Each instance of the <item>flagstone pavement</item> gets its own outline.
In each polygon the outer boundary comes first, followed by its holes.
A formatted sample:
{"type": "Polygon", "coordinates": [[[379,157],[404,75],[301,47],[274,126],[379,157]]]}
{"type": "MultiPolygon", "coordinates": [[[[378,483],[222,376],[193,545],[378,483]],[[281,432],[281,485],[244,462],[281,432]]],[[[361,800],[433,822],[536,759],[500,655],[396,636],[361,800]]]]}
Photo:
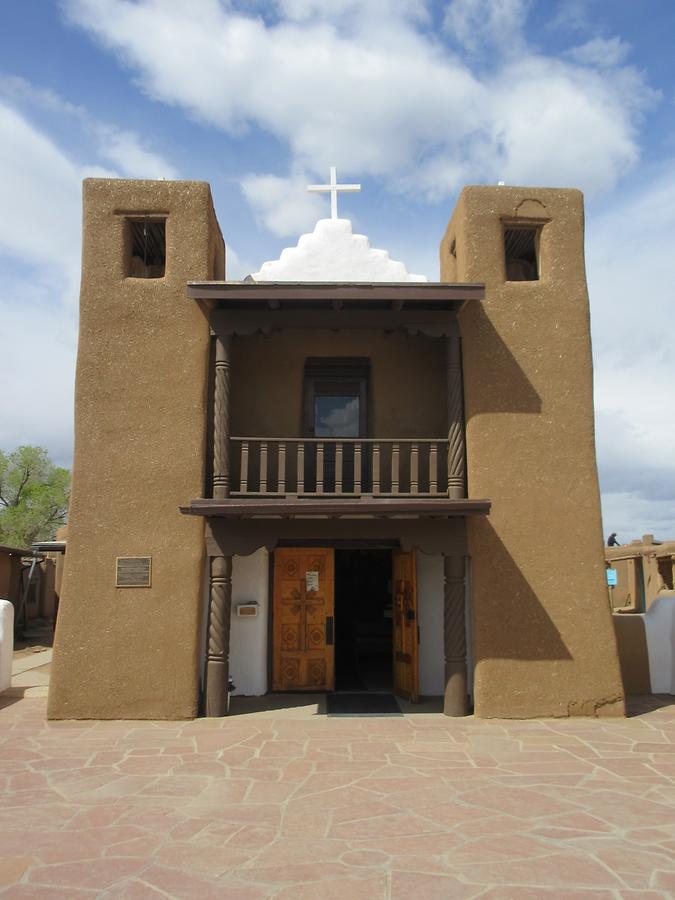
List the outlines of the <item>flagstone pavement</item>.
{"type": "Polygon", "coordinates": [[[439,898],[598,898],[665,898],[675,896],[675,698],[642,698],[626,720],[505,721],[449,718],[433,713],[388,717],[328,717],[309,707],[184,722],[45,722],[45,698],[4,696],[0,706],[0,895],[12,898],[87,898],[158,900],[165,897],[236,900],[361,900],[435,900],[439,898]]]}

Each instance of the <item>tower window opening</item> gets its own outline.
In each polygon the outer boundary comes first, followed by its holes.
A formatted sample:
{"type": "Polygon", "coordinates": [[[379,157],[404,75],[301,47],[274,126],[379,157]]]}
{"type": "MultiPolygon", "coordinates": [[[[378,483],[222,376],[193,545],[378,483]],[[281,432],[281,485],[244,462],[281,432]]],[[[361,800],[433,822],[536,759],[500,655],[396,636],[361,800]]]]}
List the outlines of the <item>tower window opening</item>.
{"type": "Polygon", "coordinates": [[[129,255],[128,276],[138,278],[160,278],[165,275],[166,259],[166,219],[148,216],[126,219],[129,236],[129,255]]]}
{"type": "Polygon", "coordinates": [[[538,257],[539,229],[535,227],[505,227],[504,234],[505,269],[506,281],[532,281],[539,280],[539,262],[538,257]]]}

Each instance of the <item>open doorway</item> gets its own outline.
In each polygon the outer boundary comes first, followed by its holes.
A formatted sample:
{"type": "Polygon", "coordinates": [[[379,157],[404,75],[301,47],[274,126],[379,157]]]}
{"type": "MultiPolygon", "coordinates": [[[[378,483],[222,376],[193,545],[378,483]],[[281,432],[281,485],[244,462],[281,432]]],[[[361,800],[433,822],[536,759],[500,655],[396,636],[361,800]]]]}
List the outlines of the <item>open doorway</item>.
{"type": "Polygon", "coordinates": [[[390,550],[370,549],[335,550],[335,687],[337,691],[357,692],[361,691],[390,693],[393,689],[392,633],[393,629],[392,590],[392,555],[390,550]]]}

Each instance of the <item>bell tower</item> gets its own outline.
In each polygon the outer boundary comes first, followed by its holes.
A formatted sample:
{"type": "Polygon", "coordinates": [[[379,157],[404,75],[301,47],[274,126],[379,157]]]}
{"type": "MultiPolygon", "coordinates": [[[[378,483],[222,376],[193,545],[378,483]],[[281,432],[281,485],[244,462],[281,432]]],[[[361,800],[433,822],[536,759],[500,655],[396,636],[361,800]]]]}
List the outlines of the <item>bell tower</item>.
{"type": "Polygon", "coordinates": [[[89,179],[84,182],[83,255],[75,407],[75,450],[66,557],[48,707],[49,718],[182,718],[196,715],[199,689],[198,665],[204,548],[202,523],[180,515],[178,507],[189,497],[202,495],[205,478],[205,430],[210,336],[207,319],[200,308],[186,300],[186,281],[219,278],[224,276],[224,247],[207,183],[89,179]]]}
{"type": "Polygon", "coordinates": [[[465,187],[441,244],[441,280],[486,283],[484,303],[465,306],[459,317],[463,354],[468,496],[492,499],[491,516],[467,519],[475,627],[475,710],[479,716],[524,717],[624,714],[624,701],[615,638],[607,597],[594,433],[592,365],[588,297],[585,274],[583,197],[577,190],[500,187],[465,187]]]}

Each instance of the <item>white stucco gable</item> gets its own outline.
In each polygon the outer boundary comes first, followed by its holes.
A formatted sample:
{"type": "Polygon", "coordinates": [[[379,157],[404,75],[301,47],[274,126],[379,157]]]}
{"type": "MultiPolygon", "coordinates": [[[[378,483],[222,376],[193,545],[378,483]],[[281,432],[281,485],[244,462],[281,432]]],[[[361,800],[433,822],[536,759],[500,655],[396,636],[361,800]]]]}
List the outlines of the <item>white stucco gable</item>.
{"type": "Polygon", "coordinates": [[[427,282],[426,276],[409,273],[404,263],[390,259],[388,251],[372,248],[367,236],[353,233],[351,220],[346,219],[322,219],[317,222],[313,233],[301,235],[296,247],[284,249],[278,260],[265,262],[259,271],[250,276],[256,281],[325,282],[427,282]]]}

